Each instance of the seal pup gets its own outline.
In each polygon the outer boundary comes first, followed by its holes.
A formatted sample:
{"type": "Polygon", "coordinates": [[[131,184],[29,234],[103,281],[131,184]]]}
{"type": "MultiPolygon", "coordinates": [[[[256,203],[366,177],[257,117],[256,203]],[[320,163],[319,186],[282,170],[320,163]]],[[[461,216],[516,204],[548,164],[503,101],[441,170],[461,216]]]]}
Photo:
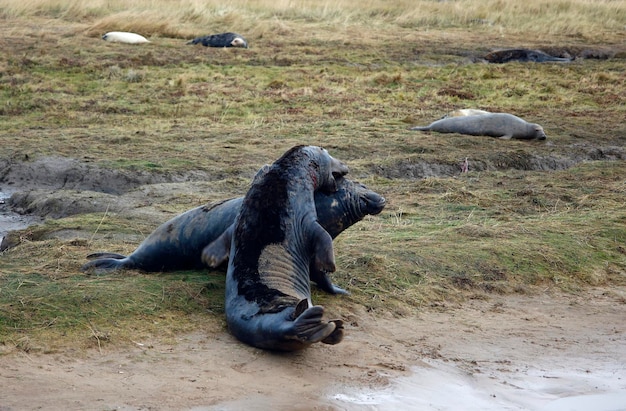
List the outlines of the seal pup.
{"type": "Polygon", "coordinates": [[[542,140],[546,139],[546,135],[543,129],[540,125],[534,123],[530,123],[516,116],[506,113],[491,113],[487,114],[444,118],[436,121],[427,126],[418,126],[410,128],[410,130],[427,131],[434,131],[442,133],[455,133],[478,136],[487,136],[496,137],[504,139],[537,139],[542,140]]]}
{"type": "MultiPolygon", "coordinates": [[[[81,270],[100,274],[123,269],[136,269],[148,272],[162,272],[178,270],[205,268],[205,264],[213,268],[221,266],[228,260],[234,221],[240,209],[244,197],[240,197],[194,208],[174,217],[158,227],[128,256],[115,253],[103,252],[89,254],[87,258],[91,260],[82,266],[81,270]]],[[[338,190],[334,193],[315,192],[314,199],[319,222],[333,239],[346,229],[360,221],[367,215],[375,215],[380,213],[386,205],[386,199],[362,184],[340,177],[337,181],[338,190]]],[[[332,294],[348,294],[345,290],[333,284],[325,273],[316,271],[311,267],[311,280],[317,283],[318,287],[332,294]]]]}
{"type": "Polygon", "coordinates": [[[490,63],[495,63],[502,64],[516,61],[519,62],[533,62],[537,63],[552,62],[570,62],[574,60],[571,58],[564,58],[552,56],[539,50],[519,49],[508,49],[491,52],[484,56],[484,60],[490,63]]]}
{"type": "Polygon", "coordinates": [[[223,33],[204,36],[196,38],[185,43],[189,45],[201,44],[206,47],[231,47],[248,48],[248,43],[246,39],[242,36],[236,33],[229,32],[223,33]]]}
{"type": "Polygon", "coordinates": [[[103,35],[102,39],[109,42],[116,42],[130,44],[135,44],[150,43],[147,39],[141,35],[135,33],[127,32],[121,32],[115,31],[113,32],[109,32],[103,35]]]}
{"type": "Polygon", "coordinates": [[[289,150],[271,165],[268,171],[253,183],[244,198],[233,232],[226,278],[225,308],[227,324],[233,335],[241,341],[259,348],[284,351],[300,350],[316,342],[336,344],[343,339],[343,322],[339,320],[323,321],[324,307],[312,305],[309,275],[311,263],[320,272],[335,272],[335,262],[331,237],[317,221],[313,195],[316,190],[335,192],[337,188],[336,178],[347,174],[348,168],[324,149],[314,146],[296,146],[289,150]]]}
{"type": "MultiPolygon", "coordinates": [[[[342,177],[336,179],[338,191],[330,194],[319,191],[315,192],[314,198],[319,223],[330,235],[334,239],[343,231],[362,219],[367,215],[378,215],[386,205],[386,199],[377,193],[369,189],[363,184],[342,177]]],[[[218,238],[205,247],[202,253],[202,260],[209,267],[216,268],[228,261],[234,227],[234,223],[218,238]]],[[[314,282],[323,290],[332,294],[348,294],[347,291],[333,284],[325,272],[317,270],[312,263],[310,269],[310,279],[314,282]]]]}

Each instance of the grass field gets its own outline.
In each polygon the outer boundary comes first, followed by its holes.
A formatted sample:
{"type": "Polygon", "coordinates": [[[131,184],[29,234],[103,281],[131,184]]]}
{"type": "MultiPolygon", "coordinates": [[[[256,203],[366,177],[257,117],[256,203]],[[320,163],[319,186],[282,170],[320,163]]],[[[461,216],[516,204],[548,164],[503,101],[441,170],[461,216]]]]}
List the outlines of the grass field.
{"type": "MultiPolygon", "coordinates": [[[[313,299],[339,315],[351,304],[403,316],[425,306],[447,305],[469,298],[488,298],[490,293],[529,293],[549,289],[573,293],[585,287],[626,283],[626,165],[623,160],[626,137],[626,5],[620,1],[424,1],[248,1],[220,2],[114,1],[7,1],[0,5],[0,146],[0,164],[20,163],[57,155],[125,173],[148,173],[164,181],[201,180],[204,191],[189,185],[189,192],[174,199],[162,195],[152,201],[163,220],[204,202],[243,194],[254,172],[296,144],[320,144],[351,167],[350,175],[388,198],[388,206],[380,216],[370,217],[341,235],[334,244],[339,269],[333,278],[353,294],[343,299],[315,292],[313,299]],[[545,142],[417,133],[407,129],[412,125],[426,124],[459,107],[512,113],[543,126],[549,138],[545,142]],[[569,64],[486,64],[477,61],[488,51],[510,47],[529,47],[580,56],[569,64]],[[192,37],[226,31],[237,31],[249,40],[250,49],[212,49],[184,44],[192,37]],[[113,30],[137,31],[152,41],[140,46],[106,43],[99,36],[113,30]],[[467,157],[471,172],[460,174],[460,164],[467,157]]],[[[218,271],[150,275],[132,272],[99,277],[87,276],[78,269],[89,252],[100,250],[128,253],[159,223],[124,212],[74,215],[23,231],[21,244],[0,254],[0,350],[55,350],[61,347],[125,343],[138,334],[169,336],[199,327],[207,316],[222,317],[223,273],[218,271]],[[55,238],[46,234],[71,229],[86,234],[75,238],[55,238]],[[120,241],[119,233],[134,233],[133,241],[120,241]]]]}

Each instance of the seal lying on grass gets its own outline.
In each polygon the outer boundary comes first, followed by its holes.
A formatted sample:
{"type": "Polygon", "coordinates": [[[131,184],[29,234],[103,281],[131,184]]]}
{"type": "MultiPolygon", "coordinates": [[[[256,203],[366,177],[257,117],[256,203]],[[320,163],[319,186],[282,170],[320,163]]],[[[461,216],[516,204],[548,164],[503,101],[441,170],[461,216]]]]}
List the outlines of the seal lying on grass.
{"type": "Polygon", "coordinates": [[[206,47],[233,47],[248,48],[248,43],[244,37],[236,33],[228,32],[227,33],[223,33],[204,36],[196,38],[186,43],[194,45],[199,43],[206,47]]]}
{"type": "Polygon", "coordinates": [[[335,263],[331,237],[317,221],[314,199],[314,191],[337,191],[337,184],[335,178],[346,174],[348,170],[344,164],[330,156],[326,150],[313,146],[295,146],[272,164],[267,172],[255,180],[244,198],[233,232],[230,255],[226,278],[225,312],[229,329],[239,340],[259,348],[288,351],[303,349],[316,342],[337,344],[343,339],[343,322],[339,320],[326,321],[322,319],[324,311],[322,306],[312,306],[309,276],[311,264],[320,272],[335,272],[335,263]]]}
{"type": "Polygon", "coordinates": [[[492,52],[487,54],[484,58],[488,63],[498,63],[500,64],[512,62],[534,62],[538,63],[549,62],[571,62],[573,59],[552,56],[539,50],[519,49],[507,49],[492,52]]]}
{"type": "MultiPolygon", "coordinates": [[[[243,197],[239,197],[214,204],[197,207],[175,217],[155,229],[139,246],[133,253],[128,256],[112,253],[94,253],[87,256],[91,261],[82,266],[83,271],[92,270],[99,274],[122,269],[137,269],[149,272],[167,271],[204,268],[203,259],[210,266],[215,268],[226,262],[229,255],[231,238],[235,219],[240,209],[243,197]]],[[[338,192],[332,193],[316,192],[314,197],[319,222],[333,238],[368,215],[376,215],[382,211],[386,203],[385,198],[361,184],[340,177],[337,181],[338,192]]],[[[331,283],[326,273],[318,272],[312,268],[311,280],[317,283],[320,288],[332,294],[343,294],[347,292],[331,283]]]]}
{"type": "Polygon", "coordinates": [[[142,36],[138,34],[129,32],[119,32],[115,31],[113,32],[109,32],[103,35],[102,38],[103,40],[111,42],[116,42],[130,44],[136,44],[149,43],[149,40],[142,36]]]}
{"type": "Polygon", "coordinates": [[[546,139],[546,135],[543,129],[540,125],[533,123],[529,123],[519,117],[506,113],[490,113],[477,115],[450,117],[444,118],[436,121],[427,126],[420,126],[412,127],[411,130],[426,131],[434,131],[442,133],[455,133],[478,136],[487,136],[496,137],[504,139],[537,139],[542,140],[546,139]]]}

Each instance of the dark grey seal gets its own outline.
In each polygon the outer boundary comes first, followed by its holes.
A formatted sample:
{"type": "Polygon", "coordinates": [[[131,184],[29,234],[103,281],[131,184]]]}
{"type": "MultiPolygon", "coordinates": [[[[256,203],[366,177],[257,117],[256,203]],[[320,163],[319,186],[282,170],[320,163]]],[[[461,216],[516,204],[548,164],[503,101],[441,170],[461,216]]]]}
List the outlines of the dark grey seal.
{"type": "Polygon", "coordinates": [[[551,62],[571,62],[574,58],[565,58],[553,56],[539,50],[519,49],[509,49],[505,50],[501,50],[492,52],[484,56],[484,60],[490,63],[498,63],[500,64],[512,62],[534,62],[538,63],[551,62]]]}
{"type": "Polygon", "coordinates": [[[335,262],[331,236],[317,221],[314,198],[314,191],[337,191],[336,178],[349,172],[347,167],[322,148],[313,146],[295,146],[274,162],[266,173],[255,180],[245,196],[233,232],[226,281],[225,313],[229,329],[239,340],[256,347],[273,350],[290,351],[306,348],[317,341],[335,345],[343,339],[343,322],[339,320],[324,321],[324,307],[312,305],[309,275],[312,264],[319,273],[335,272],[335,262]]]}
{"type": "Polygon", "coordinates": [[[540,125],[534,123],[530,123],[516,116],[506,113],[489,113],[476,115],[451,117],[447,117],[436,121],[427,126],[420,126],[412,127],[411,130],[426,131],[435,131],[441,133],[455,133],[478,136],[485,136],[496,137],[504,139],[537,139],[542,140],[546,139],[546,135],[543,129],[540,125]]]}
{"type": "Polygon", "coordinates": [[[236,33],[229,32],[223,33],[204,36],[196,38],[186,43],[189,45],[201,44],[206,47],[233,47],[248,48],[248,43],[246,39],[242,36],[236,33]]]}

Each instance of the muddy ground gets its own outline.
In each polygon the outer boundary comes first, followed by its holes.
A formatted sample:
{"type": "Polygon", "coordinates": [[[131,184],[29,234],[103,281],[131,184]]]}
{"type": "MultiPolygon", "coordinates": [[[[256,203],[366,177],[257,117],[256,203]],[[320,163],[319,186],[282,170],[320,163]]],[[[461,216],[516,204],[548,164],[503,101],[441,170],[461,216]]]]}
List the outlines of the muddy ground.
{"type": "MultiPolygon", "coordinates": [[[[353,312],[343,314],[348,323],[346,340],[337,346],[318,345],[298,354],[279,355],[248,347],[236,341],[218,320],[207,318],[206,328],[178,337],[176,343],[139,340],[122,349],[67,350],[51,354],[20,353],[0,357],[0,407],[2,411],[27,409],[174,410],[238,410],[242,409],[309,410],[413,409],[418,410],[575,410],[581,409],[612,410],[626,409],[626,287],[616,288],[596,288],[574,295],[564,295],[549,288],[537,295],[491,296],[457,305],[442,303],[423,310],[418,317],[375,316],[356,307],[353,312]]],[[[5,164],[3,189],[14,191],[2,209],[39,218],[58,218],[81,213],[111,211],[128,214],[137,213],[156,224],[163,222],[163,214],[151,208],[149,203],[160,204],[192,188],[210,191],[200,175],[154,175],[105,170],[69,159],[55,157],[33,162],[5,164]],[[107,187],[96,187],[99,181],[107,181],[107,187]]],[[[623,147],[614,147],[608,154],[616,159],[624,158],[623,147]]],[[[88,236],[92,233],[57,233],[52,236],[88,236]]],[[[8,235],[5,246],[15,239],[8,235]]]]}

